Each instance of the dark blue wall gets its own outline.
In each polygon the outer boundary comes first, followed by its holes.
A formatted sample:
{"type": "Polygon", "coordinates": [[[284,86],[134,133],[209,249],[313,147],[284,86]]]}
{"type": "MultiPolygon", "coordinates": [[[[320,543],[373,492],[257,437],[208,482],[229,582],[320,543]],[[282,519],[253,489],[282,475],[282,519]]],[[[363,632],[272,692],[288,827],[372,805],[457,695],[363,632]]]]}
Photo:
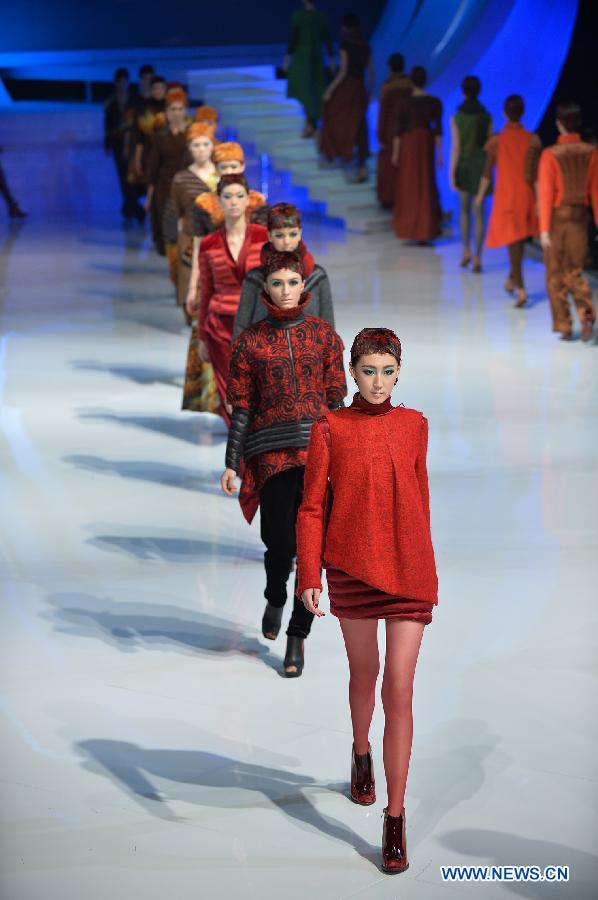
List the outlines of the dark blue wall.
{"type": "MultiPolygon", "coordinates": [[[[218,17],[219,4],[203,0],[178,0],[170,4],[148,0],[16,0],[0,3],[0,51],[25,51],[129,48],[134,47],[169,47],[283,43],[288,39],[291,14],[301,4],[280,0],[253,0],[249,2],[225,2],[220,6],[225,14],[218,17]]],[[[361,16],[366,33],[371,34],[385,5],[385,0],[325,0],[318,6],[329,15],[335,38],[341,14],[351,11],[361,16]]]]}

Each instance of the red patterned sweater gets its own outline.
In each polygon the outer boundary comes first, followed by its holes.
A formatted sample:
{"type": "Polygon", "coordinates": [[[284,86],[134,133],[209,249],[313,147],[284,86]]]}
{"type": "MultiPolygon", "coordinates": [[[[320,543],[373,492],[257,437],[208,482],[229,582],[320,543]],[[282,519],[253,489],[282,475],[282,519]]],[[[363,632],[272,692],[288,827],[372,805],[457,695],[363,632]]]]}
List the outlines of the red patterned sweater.
{"type": "Polygon", "coordinates": [[[426,462],[428,429],[426,418],[416,410],[396,406],[383,415],[365,415],[353,406],[326,415],[330,431],[330,450],[319,422],[312,429],[305,475],[304,494],[297,521],[298,573],[298,594],[308,588],[321,588],[321,566],[335,568],[375,588],[395,596],[437,603],[437,578],[430,528],[429,498],[426,462]],[[333,498],[328,526],[325,533],[325,510],[329,478],[333,498]]]}
{"type": "Polygon", "coordinates": [[[269,316],[245,329],[234,343],[227,387],[227,400],[233,408],[233,418],[227,446],[227,467],[239,471],[242,456],[246,462],[239,500],[245,517],[251,523],[259,504],[259,491],[269,477],[288,468],[305,465],[310,432],[312,423],[330,409],[340,406],[347,393],[342,354],[344,348],[341,338],[327,322],[304,313],[310,298],[306,295],[297,308],[282,311],[264,299],[269,316]]]}

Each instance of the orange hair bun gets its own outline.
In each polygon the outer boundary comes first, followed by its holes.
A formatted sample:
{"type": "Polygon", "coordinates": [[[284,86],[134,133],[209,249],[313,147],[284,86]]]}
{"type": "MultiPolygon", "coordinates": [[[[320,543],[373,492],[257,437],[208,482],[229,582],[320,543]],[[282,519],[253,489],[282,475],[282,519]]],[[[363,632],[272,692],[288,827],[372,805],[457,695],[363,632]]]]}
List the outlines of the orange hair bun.
{"type": "Polygon", "coordinates": [[[243,149],[239,143],[233,142],[222,142],[215,148],[213,156],[214,162],[217,163],[227,161],[234,161],[244,162],[245,160],[243,149]]]}
{"type": "Polygon", "coordinates": [[[219,116],[217,111],[213,106],[203,105],[197,108],[195,115],[195,122],[203,122],[218,121],[219,116]]]}
{"type": "Polygon", "coordinates": [[[186,137],[188,143],[197,138],[207,138],[214,144],[214,131],[213,127],[200,122],[194,122],[187,128],[186,137]]]}
{"type": "Polygon", "coordinates": [[[165,96],[165,105],[168,107],[176,103],[181,103],[186,106],[188,103],[187,93],[180,87],[173,87],[168,89],[165,96]]]}

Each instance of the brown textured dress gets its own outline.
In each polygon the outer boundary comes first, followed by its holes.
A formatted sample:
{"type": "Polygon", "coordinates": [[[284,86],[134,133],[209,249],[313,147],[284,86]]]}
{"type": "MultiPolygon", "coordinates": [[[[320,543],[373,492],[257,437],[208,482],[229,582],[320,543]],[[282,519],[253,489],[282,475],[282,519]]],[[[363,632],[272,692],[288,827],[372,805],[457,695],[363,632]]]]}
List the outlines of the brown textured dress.
{"type": "Polygon", "coordinates": [[[441,211],[435,171],[435,141],[442,133],[442,105],[439,98],[426,94],[414,94],[401,102],[396,134],[400,139],[398,169],[395,184],[395,200],[393,210],[393,226],[398,238],[426,242],[440,235],[441,211]]]}
{"type": "Polygon", "coordinates": [[[148,159],[147,176],[148,184],[154,188],[152,203],[152,216],[158,249],[163,250],[165,233],[168,229],[168,224],[165,220],[168,211],[171,185],[175,174],[183,167],[188,160],[188,152],[185,131],[173,133],[169,126],[152,136],[148,159]]]}
{"type": "Polygon", "coordinates": [[[184,307],[189,287],[191,271],[191,262],[193,242],[193,228],[192,213],[196,198],[200,195],[213,189],[212,187],[187,167],[175,174],[171,185],[170,198],[177,219],[180,223],[177,245],[178,249],[177,260],[177,305],[184,307]]]}

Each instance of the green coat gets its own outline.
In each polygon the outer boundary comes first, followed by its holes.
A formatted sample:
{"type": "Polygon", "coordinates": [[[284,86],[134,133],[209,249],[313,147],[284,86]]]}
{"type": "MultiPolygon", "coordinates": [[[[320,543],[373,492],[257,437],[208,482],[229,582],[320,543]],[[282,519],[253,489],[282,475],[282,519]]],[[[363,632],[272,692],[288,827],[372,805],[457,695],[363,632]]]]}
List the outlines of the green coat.
{"type": "Polygon", "coordinates": [[[291,60],[287,75],[287,96],[299,100],[304,107],[305,115],[316,120],[320,117],[321,99],[327,84],[327,74],[322,53],[322,43],[326,46],[331,57],[333,50],[327,18],[324,13],[317,10],[302,10],[294,12],[292,23],[292,35],[288,50],[291,60]]]}
{"type": "Polygon", "coordinates": [[[459,135],[459,142],[460,150],[455,173],[455,180],[457,188],[472,195],[477,193],[480,180],[484,170],[486,157],[484,147],[491,133],[491,117],[483,105],[476,100],[465,100],[458,108],[454,118],[459,135]]]}

